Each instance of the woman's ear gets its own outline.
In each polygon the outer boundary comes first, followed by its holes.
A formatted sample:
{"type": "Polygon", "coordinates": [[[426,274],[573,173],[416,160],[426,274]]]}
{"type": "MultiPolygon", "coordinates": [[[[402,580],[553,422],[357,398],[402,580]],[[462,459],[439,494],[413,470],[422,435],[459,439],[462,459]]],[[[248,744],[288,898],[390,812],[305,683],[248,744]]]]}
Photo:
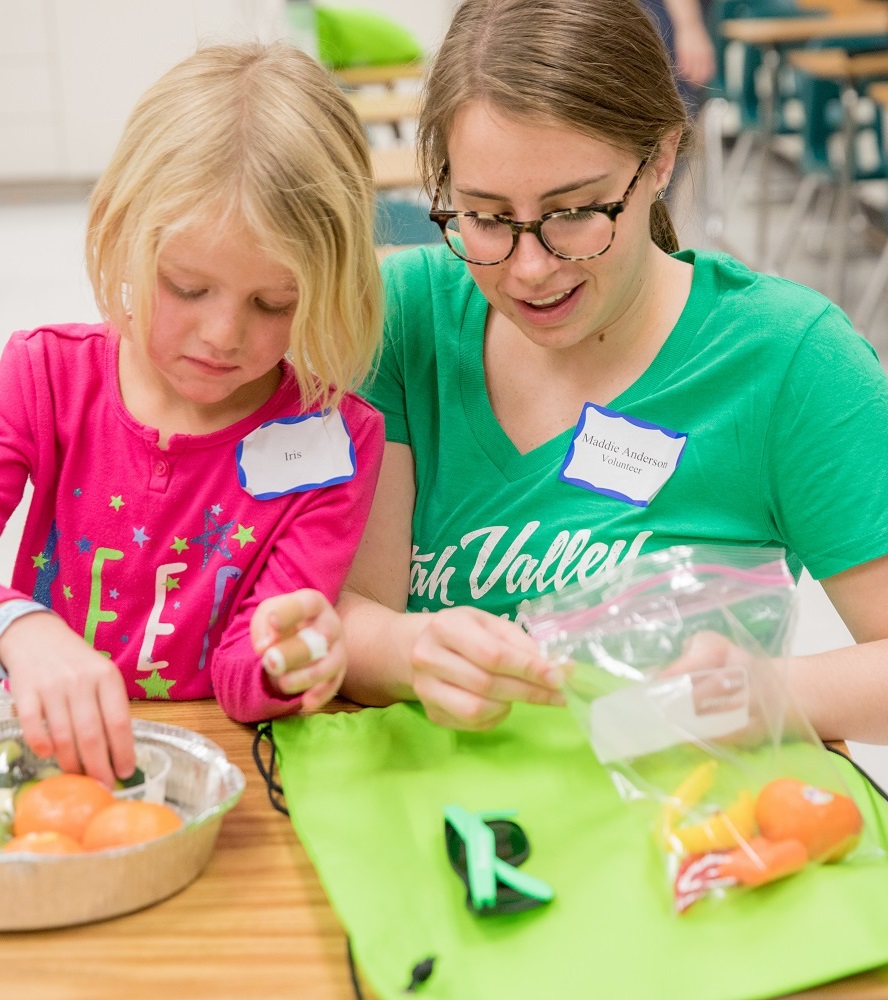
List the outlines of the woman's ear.
{"type": "Polygon", "coordinates": [[[655,191],[665,190],[669,183],[673,174],[682,131],[679,127],[663,135],[660,141],[657,155],[651,164],[654,172],[655,182],[655,191]]]}

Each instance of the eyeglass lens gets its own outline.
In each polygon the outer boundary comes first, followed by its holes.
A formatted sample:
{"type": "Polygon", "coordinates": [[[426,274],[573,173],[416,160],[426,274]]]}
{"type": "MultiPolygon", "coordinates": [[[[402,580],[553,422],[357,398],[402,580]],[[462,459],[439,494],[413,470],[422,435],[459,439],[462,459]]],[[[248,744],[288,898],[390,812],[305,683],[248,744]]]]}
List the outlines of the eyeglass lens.
{"type": "MultiPolygon", "coordinates": [[[[613,238],[613,222],[605,213],[591,211],[553,216],[542,223],[541,234],[544,242],[551,250],[568,257],[592,257],[606,250],[613,238]]],[[[498,262],[509,255],[514,241],[513,230],[507,224],[489,219],[458,216],[448,220],[445,235],[448,243],[457,254],[483,262],[498,262]]]]}

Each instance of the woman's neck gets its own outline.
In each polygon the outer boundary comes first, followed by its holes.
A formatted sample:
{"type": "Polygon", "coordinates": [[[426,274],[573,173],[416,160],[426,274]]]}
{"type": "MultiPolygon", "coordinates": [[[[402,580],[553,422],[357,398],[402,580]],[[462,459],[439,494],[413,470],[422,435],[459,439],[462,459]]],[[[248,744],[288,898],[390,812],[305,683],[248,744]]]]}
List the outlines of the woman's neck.
{"type": "Polygon", "coordinates": [[[692,266],[660,253],[653,278],[648,276],[638,295],[632,296],[618,316],[570,347],[551,348],[535,343],[499,312],[490,311],[485,335],[484,358],[485,377],[490,405],[501,426],[520,452],[526,453],[574,426],[586,401],[606,405],[626,391],[648,369],[676,325],[689,296],[693,270],[692,266]]]}

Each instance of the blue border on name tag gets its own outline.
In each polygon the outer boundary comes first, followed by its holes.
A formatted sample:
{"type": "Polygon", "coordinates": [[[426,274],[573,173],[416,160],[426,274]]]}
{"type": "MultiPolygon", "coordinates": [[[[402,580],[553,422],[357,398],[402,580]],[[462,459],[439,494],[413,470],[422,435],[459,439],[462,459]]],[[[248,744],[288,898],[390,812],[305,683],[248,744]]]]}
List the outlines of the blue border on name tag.
{"type": "MultiPolygon", "coordinates": [[[[349,442],[349,454],[352,470],[350,474],[315,483],[309,483],[278,492],[270,492],[259,494],[249,494],[256,500],[266,500],[273,499],[293,493],[306,492],[313,489],[335,485],[352,480],[356,474],[356,454],[354,444],[344,418],[337,409],[337,415],[341,421],[349,442]]],[[[265,422],[255,429],[252,433],[275,424],[295,424],[311,419],[324,419],[327,414],[320,411],[294,416],[278,418],[265,422]]],[[[243,451],[243,440],[237,443],[235,451],[237,476],[241,488],[246,488],[246,475],[241,463],[241,459],[243,451]]]]}
{"type": "MultiPolygon", "coordinates": [[[[580,480],[567,476],[564,471],[571,461],[575,451],[575,442],[585,424],[587,410],[592,408],[605,417],[622,420],[641,428],[660,431],[667,437],[675,439],[684,438],[686,442],[689,433],[674,431],[642,419],[589,402],[582,409],[575,431],[559,472],[559,480],[632,505],[643,508],[649,506],[651,500],[639,500],[616,491],[594,485],[585,480],[580,480]]],[[[684,445],[681,446],[672,475],[677,470],[684,452],[684,445]]]]}

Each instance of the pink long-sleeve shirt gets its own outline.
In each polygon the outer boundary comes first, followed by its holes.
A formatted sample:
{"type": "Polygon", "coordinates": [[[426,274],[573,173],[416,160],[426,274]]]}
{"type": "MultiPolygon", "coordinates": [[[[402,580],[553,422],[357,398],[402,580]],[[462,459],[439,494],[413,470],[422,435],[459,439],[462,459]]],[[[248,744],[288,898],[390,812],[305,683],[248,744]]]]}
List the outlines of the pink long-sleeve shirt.
{"type": "Polygon", "coordinates": [[[0,358],[0,532],[19,502],[29,476],[35,487],[10,587],[0,584],[0,602],[19,596],[37,600],[58,613],[95,648],[110,655],[123,674],[130,697],[180,700],[216,697],[223,709],[238,721],[255,721],[292,713],[297,701],[270,688],[250,641],[249,622],[255,607],[265,598],[306,586],[336,600],[366,524],[383,449],[383,418],[369,404],[350,394],[328,418],[302,412],[292,370],[286,367],[278,390],[257,412],[227,428],[202,436],[173,435],[166,450],[158,447],[158,430],[138,423],[125,408],[118,384],[118,336],[106,326],[60,325],[14,334],[0,358]]]}

